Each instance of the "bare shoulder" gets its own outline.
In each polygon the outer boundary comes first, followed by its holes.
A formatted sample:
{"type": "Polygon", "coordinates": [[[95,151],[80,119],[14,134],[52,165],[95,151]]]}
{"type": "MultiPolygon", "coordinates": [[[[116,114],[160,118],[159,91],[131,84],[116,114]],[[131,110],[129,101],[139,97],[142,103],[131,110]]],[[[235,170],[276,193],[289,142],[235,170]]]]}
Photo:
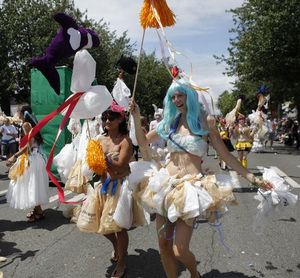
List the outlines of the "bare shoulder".
{"type": "Polygon", "coordinates": [[[120,144],[125,145],[132,145],[132,141],[128,135],[124,136],[124,137],[121,142],[120,144]]]}

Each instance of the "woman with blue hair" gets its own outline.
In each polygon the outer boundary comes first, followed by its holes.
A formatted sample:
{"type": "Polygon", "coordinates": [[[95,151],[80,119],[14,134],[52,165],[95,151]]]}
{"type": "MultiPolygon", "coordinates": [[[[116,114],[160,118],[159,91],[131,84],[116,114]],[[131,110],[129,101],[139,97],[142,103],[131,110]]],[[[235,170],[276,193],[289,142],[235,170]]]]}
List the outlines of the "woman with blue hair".
{"type": "Polygon", "coordinates": [[[156,213],[156,220],[160,252],[162,261],[167,277],[178,277],[177,266],[177,259],[189,270],[192,278],[201,277],[197,269],[197,263],[194,255],[189,248],[193,228],[197,218],[203,217],[213,224],[227,211],[226,205],[234,203],[235,199],[232,193],[232,187],[229,181],[219,180],[216,175],[206,174],[202,168],[202,164],[207,148],[206,138],[209,136],[210,141],[220,156],[229,166],[251,182],[266,189],[271,188],[270,184],[257,178],[241,166],[239,162],[229,153],[215,127],[215,122],[213,117],[207,115],[198,99],[198,95],[190,83],[181,79],[173,81],[164,99],[164,113],[163,120],[158,124],[157,128],[146,135],[142,132],[139,119],[140,113],[138,107],[133,101],[129,107],[134,119],[137,139],[144,160],[151,160],[151,155],[149,151],[149,144],[160,137],[167,140],[167,146],[170,154],[170,158],[165,167],[157,167],[145,172],[149,179],[140,184],[138,197],[141,204],[149,213],[156,213]]]}

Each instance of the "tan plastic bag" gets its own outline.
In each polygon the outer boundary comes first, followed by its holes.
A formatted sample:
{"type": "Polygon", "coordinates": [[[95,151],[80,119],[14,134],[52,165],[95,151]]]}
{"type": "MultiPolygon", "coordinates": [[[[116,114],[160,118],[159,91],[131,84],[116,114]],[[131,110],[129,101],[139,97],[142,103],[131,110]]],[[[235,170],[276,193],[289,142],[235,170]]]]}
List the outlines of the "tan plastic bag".
{"type": "Polygon", "coordinates": [[[78,160],[75,164],[71,170],[66,183],[65,184],[65,190],[69,190],[75,193],[86,193],[87,182],[87,178],[83,175],[82,170],[82,161],[80,160],[78,160]]]}
{"type": "Polygon", "coordinates": [[[100,217],[99,198],[97,193],[97,189],[93,189],[89,184],[90,189],[89,187],[87,198],[83,203],[82,207],[81,208],[77,222],[77,227],[83,232],[93,233],[98,231],[100,222],[100,217]]]}

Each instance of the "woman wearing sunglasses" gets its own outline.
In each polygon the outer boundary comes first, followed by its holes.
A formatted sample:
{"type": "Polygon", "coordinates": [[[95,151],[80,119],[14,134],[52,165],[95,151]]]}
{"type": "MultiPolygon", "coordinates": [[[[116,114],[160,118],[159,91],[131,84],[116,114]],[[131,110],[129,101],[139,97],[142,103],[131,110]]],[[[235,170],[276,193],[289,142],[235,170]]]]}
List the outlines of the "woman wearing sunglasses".
{"type": "Polygon", "coordinates": [[[106,156],[107,168],[107,173],[101,177],[101,183],[99,191],[100,207],[100,224],[98,233],[103,234],[113,245],[114,250],[112,255],[111,260],[116,263],[116,267],[112,274],[112,277],[123,277],[125,272],[125,257],[127,253],[128,243],[129,240],[127,230],[132,226],[136,226],[143,225],[145,220],[144,213],[140,206],[140,210],[132,201],[132,194],[128,180],[128,176],[130,172],[129,162],[131,161],[133,153],[133,149],[131,140],[128,136],[128,132],[126,118],[123,108],[114,102],[109,109],[104,112],[101,117],[104,134],[98,138],[100,141],[104,152],[106,156]]]}

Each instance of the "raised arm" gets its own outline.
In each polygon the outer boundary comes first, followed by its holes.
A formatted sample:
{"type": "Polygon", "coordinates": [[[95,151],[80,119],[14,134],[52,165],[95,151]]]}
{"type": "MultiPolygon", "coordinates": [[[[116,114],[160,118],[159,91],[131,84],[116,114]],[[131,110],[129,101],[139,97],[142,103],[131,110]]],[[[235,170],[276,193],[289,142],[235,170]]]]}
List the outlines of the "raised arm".
{"type": "Polygon", "coordinates": [[[151,151],[149,147],[149,144],[158,139],[159,139],[159,135],[157,134],[156,130],[153,130],[145,134],[142,129],[140,118],[140,111],[138,105],[133,101],[131,101],[129,108],[129,110],[133,117],[135,129],[136,137],[142,156],[144,160],[151,160],[152,156],[151,155],[151,151]]]}
{"type": "Polygon", "coordinates": [[[208,121],[209,136],[212,144],[214,148],[217,152],[222,160],[224,160],[230,167],[241,175],[251,183],[255,184],[263,188],[264,189],[268,190],[272,188],[271,184],[267,182],[255,177],[253,173],[250,172],[242,166],[238,160],[228,151],[221,138],[211,118],[209,118],[208,121]]]}

